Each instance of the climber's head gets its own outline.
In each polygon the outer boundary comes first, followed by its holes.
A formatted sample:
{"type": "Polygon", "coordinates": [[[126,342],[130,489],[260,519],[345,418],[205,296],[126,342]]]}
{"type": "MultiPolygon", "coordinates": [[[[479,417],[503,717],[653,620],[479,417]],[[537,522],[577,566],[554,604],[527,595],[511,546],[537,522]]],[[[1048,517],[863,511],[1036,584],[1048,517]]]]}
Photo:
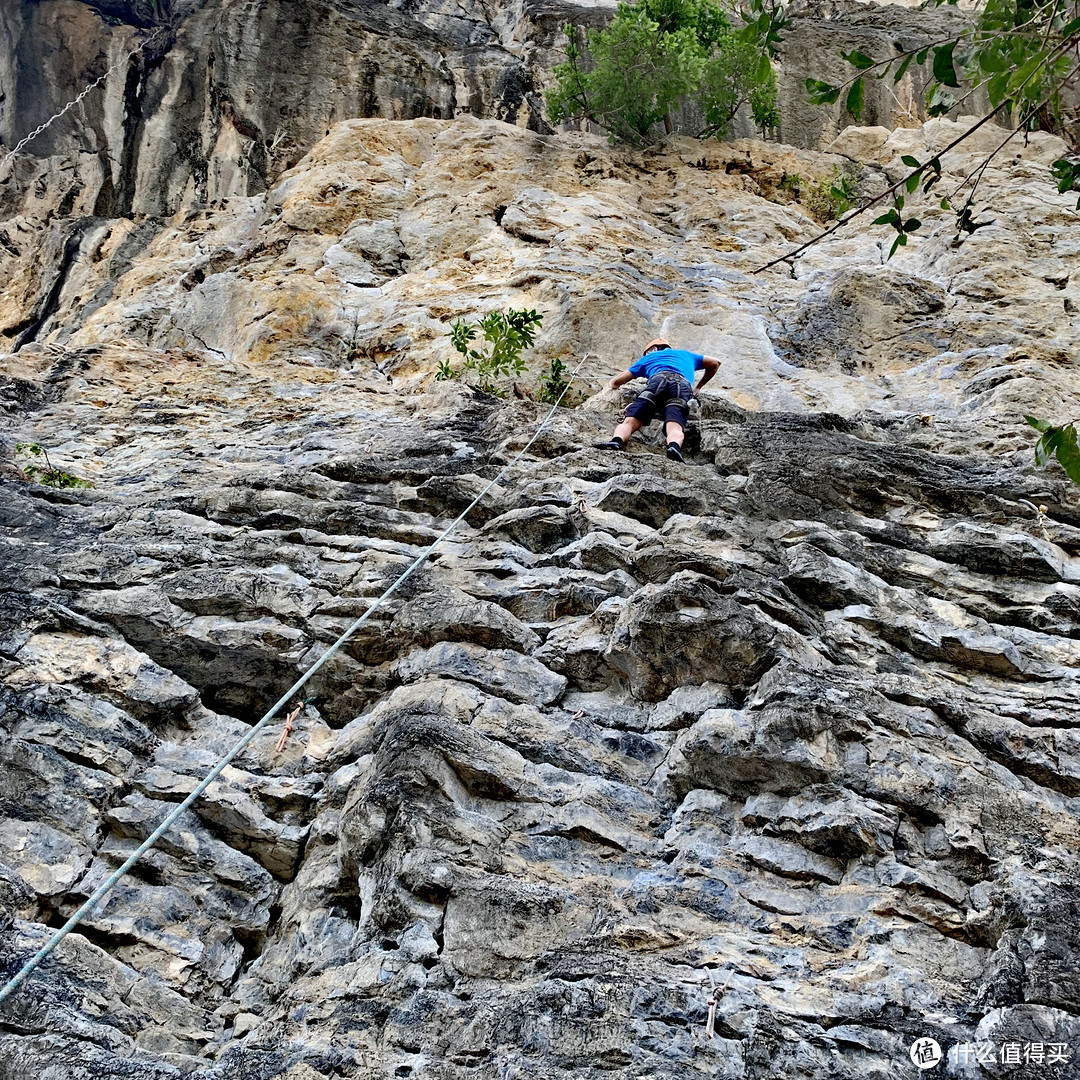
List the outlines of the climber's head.
{"type": "Polygon", "coordinates": [[[665,339],[660,338],[650,341],[644,350],[643,355],[647,355],[651,352],[670,348],[670,343],[665,339]]]}

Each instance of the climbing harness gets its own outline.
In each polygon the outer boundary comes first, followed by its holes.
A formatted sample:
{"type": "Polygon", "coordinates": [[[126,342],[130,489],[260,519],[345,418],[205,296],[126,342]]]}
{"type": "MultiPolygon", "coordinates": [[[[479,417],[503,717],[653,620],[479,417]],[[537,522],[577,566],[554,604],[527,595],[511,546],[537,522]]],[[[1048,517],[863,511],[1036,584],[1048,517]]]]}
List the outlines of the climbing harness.
{"type": "Polygon", "coordinates": [[[308,670],[222,758],[190,794],[170,812],[147,838],[92,894],[88,899],[0,991],[0,1003],[4,1002],[55,949],[60,943],[97,905],[130,870],[144,853],[150,850],[182,813],[198,799],[236,756],[248,746],[270,721],[369,618],[416,571],[510,469],[516,465],[536,441],[555,413],[589,354],[585,352],[561,393],[529,441],[496,475],[452,522],[367,609],[308,670]]]}
{"type": "Polygon", "coordinates": [[[39,136],[56,121],[81,102],[95,89],[104,83],[108,77],[145,49],[156,38],[166,31],[167,27],[163,26],[153,32],[136,47],[120,58],[101,75],[90,83],[73,99],[19,142],[0,162],[0,174],[22,149],[39,136]]]}

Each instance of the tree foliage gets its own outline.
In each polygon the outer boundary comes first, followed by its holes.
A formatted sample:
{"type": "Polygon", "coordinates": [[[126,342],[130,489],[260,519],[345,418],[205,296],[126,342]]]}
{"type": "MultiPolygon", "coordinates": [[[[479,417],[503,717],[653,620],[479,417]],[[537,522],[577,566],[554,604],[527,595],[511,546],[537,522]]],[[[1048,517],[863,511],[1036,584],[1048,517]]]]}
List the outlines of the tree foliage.
{"type": "MultiPolygon", "coordinates": [[[[858,50],[844,56],[855,72],[839,86],[808,78],[806,86],[812,102],[835,104],[844,94],[845,110],[857,119],[862,108],[864,80],[868,77],[902,79],[912,62],[921,65],[931,58],[932,76],[926,95],[928,116],[943,116],[965,104],[979,86],[985,88],[991,111],[934,157],[922,162],[911,156],[902,157],[909,174],[845,218],[839,225],[891,196],[894,206],[873,223],[891,226],[896,232],[889,258],[922,226],[918,218],[903,216],[904,196],[921,188],[925,195],[942,180],[941,157],[997,116],[1011,130],[940,202],[940,209],[955,213],[955,244],[994,222],[977,218],[975,206],[979,185],[992,159],[1019,133],[1032,130],[1062,131],[1063,99],[1074,98],[1080,71],[1080,5],[1076,0],[985,0],[971,13],[966,27],[950,37],[878,60],[858,50]]],[[[1028,415],[1025,421],[1040,432],[1034,458],[1041,467],[1055,457],[1072,481],[1080,485],[1080,453],[1075,422],[1059,425],[1028,415]]],[[[1072,156],[1055,161],[1050,169],[1059,193],[1080,192],[1080,160],[1072,156]]],[[[834,231],[839,224],[801,247],[799,251],[834,231]]],[[[937,6],[957,0],[930,0],[937,6]]]]}
{"type": "Polygon", "coordinates": [[[739,13],[743,25],[734,28],[727,13],[713,0],[635,0],[619,3],[615,17],[605,29],[582,32],[572,25],[567,26],[567,60],[555,68],[556,85],[546,99],[553,123],[585,118],[607,131],[612,139],[641,146],[650,143],[661,120],[670,132],[672,111],[685,102],[699,103],[706,123],[700,135],[723,137],[739,109],[748,106],[756,124],[766,129],[778,123],[776,81],[770,57],[785,23],[779,0],[750,0],[751,6],[739,13]]]}
{"type": "MultiPolygon", "coordinates": [[[[1015,115],[1026,114],[1025,129],[1058,130],[1061,122],[1061,89],[1078,72],[1073,53],[1080,33],[1075,0],[985,0],[972,14],[966,26],[949,37],[877,59],[857,49],[843,56],[855,70],[849,80],[837,86],[809,78],[806,83],[812,102],[833,104],[845,93],[845,108],[857,120],[862,109],[862,83],[871,76],[881,80],[891,75],[899,83],[913,61],[919,66],[931,60],[932,77],[927,87],[928,115],[941,117],[966,102],[977,87],[984,86],[992,108],[1003,106],[1015,115]],[[952,91],[961,89],[961,83],[968,88],[959,98],[952,91]]],[[[955,5],[958,0],[931,0],[932,6],[955,5]]]]}

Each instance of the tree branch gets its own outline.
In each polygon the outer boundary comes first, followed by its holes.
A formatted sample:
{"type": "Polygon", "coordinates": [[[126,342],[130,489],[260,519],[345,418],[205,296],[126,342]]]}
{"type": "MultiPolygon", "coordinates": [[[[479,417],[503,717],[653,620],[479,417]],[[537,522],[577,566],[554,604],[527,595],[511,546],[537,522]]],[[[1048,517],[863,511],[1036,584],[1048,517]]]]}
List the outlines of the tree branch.
{"type": "Polygon", "coordinates": [[[1018,123],[1017,127],[1010,131],[1006,136],[975,169],[968,173],[946,198],[951,201],[964,187],[973,176],[978,175],[967,200],[969,205],[973,200],[975,193],[985,171],[992,160],[1004,147],[1010,141],[1023,130],[1023,126],[1041,109],[1048,103],[1061,87],[1080,71],[1080,63],[1060,79],[1052,92],[1043,101],[1029,109],[1018,123]]]}
{"type": "MultiPolygon", "coordinates": [[[[836,232],[845,225],[875,206],[904,186],[912,176],[921,174],[922,168],[913,171],[860,207],[852,211],[829,228],[797,248],[753,270],[752,274],[757,274],[778,264],[787,261],[836,232]]],[[[1002,108],[1011,103],[1013,99],[1005,99],[999,105],[941,151],[934,156],[939,158],[971,135],[979,128],[990,121],[1002,108]]]]}
{"type": "MultiPolygon", "coordinates": [[[[752,274],[757,274],[774,266],[791,259],[836,232],[845,225],[878,204],[905,185],[914,176],[922,174],[922,165],[863,205],[837,221],[833,226],[791,251],[753,270],[752,274]]],[[[1005,99],[998,105],[933,157],[939,159],[969,137],[1006,106],[1011,106],[1015,100],[1014,96],[1005,99]]],[[[1018,92],[1050,63],[1076,43],[1069,39],[1018,87],[1018,92]]],[[[1080,69],[1080,64],[1055,86],[1053,93],[1029,111],[1021,123],[1025,122],[1048,102],[1063,84],[1080,69]]],[[[1021,129],[1018,125],[1007,137],[987,158],[981,166],[985,168],[1002,147],[1021,129]]]]}

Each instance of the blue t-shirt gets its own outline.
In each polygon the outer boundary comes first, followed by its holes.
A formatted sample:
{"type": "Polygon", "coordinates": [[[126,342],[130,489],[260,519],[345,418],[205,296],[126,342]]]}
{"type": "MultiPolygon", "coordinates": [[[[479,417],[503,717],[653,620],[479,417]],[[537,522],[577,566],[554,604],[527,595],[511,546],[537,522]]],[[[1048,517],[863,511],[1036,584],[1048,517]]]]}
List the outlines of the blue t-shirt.
{"type": "Polygon", "coordinates": [[[629,367],[629,371],[636,377],[650,378],[659,372],[674,371],[686,378],[689,383],[693,385],[696,371],[703,368],[703,355],[677,349],[668,348],[652,352],[642,357],[629,367]]]}

